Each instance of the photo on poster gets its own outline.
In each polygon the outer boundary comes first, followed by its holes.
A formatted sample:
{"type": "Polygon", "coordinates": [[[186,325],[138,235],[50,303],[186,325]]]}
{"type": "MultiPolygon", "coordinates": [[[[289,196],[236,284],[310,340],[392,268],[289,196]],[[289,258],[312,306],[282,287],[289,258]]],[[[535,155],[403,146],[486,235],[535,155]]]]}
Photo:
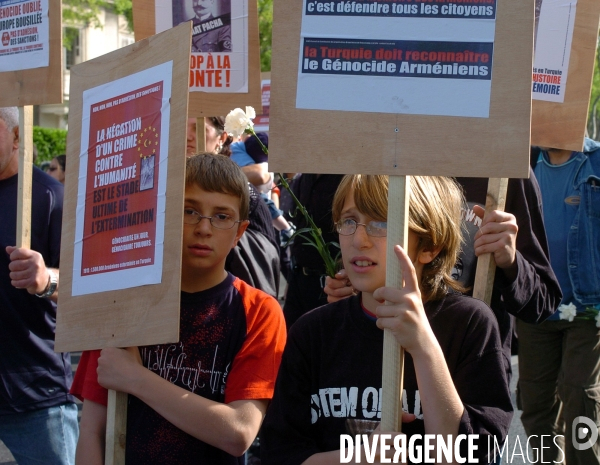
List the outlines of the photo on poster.
{"type": "Polygon", "coordinates": [[[154,182],[155,172],[154,168],[155,164],[155,155],[149,155],[151,156],[142,157],[141,162],[141,170],[140,191],[142,191],[154,188],[154,182]]]}
{"type": "Polygon", "coordinates": [[[248,50],[248,0],[155,0],[156,14],[156,34],[186,21],[192,21],[192,55],[190,65],[190,90],[209,92],[247,92],[248,68],[247,56],[248,50]]]}
{"type": "Polygon", "coordinates": [[[554,102],[563,103],[566,89],[576,12],[577,0],[536,0],[535,7],[535,50],[533,70],[532,99],[554,102]]]}
{"type": "Polygon", "coordinates": [[[298,85],[296,99],[296,108],[309,109],[473,117],[488,118],[490,106],[496,11],[496,0],[489,0],[483,5],[461,5],[439,1],[416,4],[408,0],[399,0],[384,3],[371,0],[356,2],[304,0],[300,45],[298,85]]]}
{"type": "Polygon", "coordinates": [[[30,69],[49,66],[49,15],[48,0],[0,0],[0,72],[30,69]]]}
{"type": "Polygon", "coordinates": [[[172,61],[85,91],[83,95],[82,129],[76,217],[72,296],[160,283],[162,278],[166,189],[172,69],[172,61]]]}

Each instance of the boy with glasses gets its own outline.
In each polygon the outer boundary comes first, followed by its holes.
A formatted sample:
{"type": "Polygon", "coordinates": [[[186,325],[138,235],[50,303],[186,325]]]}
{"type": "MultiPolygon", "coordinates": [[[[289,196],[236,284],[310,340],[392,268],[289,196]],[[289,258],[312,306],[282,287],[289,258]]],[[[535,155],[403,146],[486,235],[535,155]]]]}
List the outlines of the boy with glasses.
{"type": "MultiPolygon", "coordinates": [[[[461,242],[461,207],[463,200],[460,189],[450,178],[410,176],[410,191],[408,248],[394,247],[406,285],[401,289],[384,287],[386,277],[388,176],[351,175],[343,178],[334,197],[332,212],[337,228],[343,263],[354,288],[359,294],[316,309],[299,318],[291,329],[278,376],[275,394],[263,427],[261,450],[263,465],[327,464],[340,463],[341,434],[369,434],[381,419],[383,329],[387,327],[406,352],[404,368],[403,432],[407,444],[415,439],[422,446],[423,434],[450,435],[453,442],[462,434],[479,434],[478,449],[469,451],[482,463],[489,463],[487,443],[503,443],[512,418],[512,407],[496,319],[490,309],[480,301],[460,294],[462,287],[450,276],[461,242]]],[[[463,441],[459,456],[467,457],[467,444],[463,441]]]]}
{"type": "Polygon", "coordinates": [[[225,259],[242,235],[248,224],[248,190],[245,176],[233,161],[221,155],[200,154],[187,159],[182,258],[180,343],[124,349],[110,348],[83,354],[71,392],[84,400],[80,439],[77,450],[77,464],[103,464],[107,388],[129,393],[126,457],[127,464],[169,463],[174,464],[244,464],[244,454],[257,434],[273,391],[275,379],[285,340],[285,326],[281,309],[276,300],[225,271],[225,259]]]}

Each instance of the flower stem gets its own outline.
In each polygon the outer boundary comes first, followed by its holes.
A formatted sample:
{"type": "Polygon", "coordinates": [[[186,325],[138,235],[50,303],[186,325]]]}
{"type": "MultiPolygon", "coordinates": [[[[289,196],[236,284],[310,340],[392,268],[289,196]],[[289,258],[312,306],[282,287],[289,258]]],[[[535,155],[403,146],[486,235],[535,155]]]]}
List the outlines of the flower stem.
{"type": "MultiPolygon", "coordinates": [[[[296,196],[282,173],[277,173],[283,186],[291,196],[297,208],[306,220],[310,228],[313,239],[312,244],[316,247],[324,262],[326,270],[326,274],[331,277],[335,277],[336,267],[336,261],[330,254],[322,234],[322,230],[316,225],[308,212],[296,196]]],[[[246,132],[254,136],[259,143],[264,153],[268,156],[268,149],[257,136],[253,128],[247,128],[246,132]]]]}

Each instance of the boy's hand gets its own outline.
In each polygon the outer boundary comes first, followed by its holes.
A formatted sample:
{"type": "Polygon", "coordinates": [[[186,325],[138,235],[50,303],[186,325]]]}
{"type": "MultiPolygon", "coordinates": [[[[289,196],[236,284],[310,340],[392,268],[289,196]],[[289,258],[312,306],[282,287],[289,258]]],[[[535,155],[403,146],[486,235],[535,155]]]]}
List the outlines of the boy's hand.
{"type": "Polygon", "coordinates": [[[474,250],[477,257],[485,253],[492,253],[497,266],[505,271],[507,277],[512,278],[516,277],[517,270],[516,257],[516,240],[518,228],[515,216],[506,212],[495,210],[484,216],[485,212],[484,208],[474,205],[473,210],[478,217],[483,219],[481,227],[475,236],[474,250]]]}
{"type": "Polygon", "coordinates": [[[328,303],[332,303],[348,297],[354,295],[356,292],[352,286],[350,281],[347,276],[346,270],[343,269],[336,273],[335,278],[327,276],[325,282],[325,286],[323,290],[327,296],[328,303]]]}
{"type": "Polygon", "coordinates": [[[9,265],[11,284],[18,289],[26,289],[28,293],[33,294],[44,292],[48,283],[49,275],[44,260],[41,254],[33,250],[25,248],[19,248],[11,246],[7,246],[6,251],[11,261],[9,265]]]}
{"type": "Polygon", "coordinates": [[[143,369],[142,361],[137,347],[130,347],[125,349],[115,348],[106,348],[101,351],[101,355],[98,361],[98,366],[97,371],[99,384],[105,388],[123,392],[132,393],[135,388],[135,383],[140,379],[137,375],[139,369],[143,369]]]}
{"type": "Polygon", "coordinates": [[[429,348],[432,341],[436,341],[426,316],[419,288],[415,269],[409,257],[400,246],[396,244],[394,251],[399,260],[405,287],[399,289],[388,287],[382,287],[374,290],[373,297],[380,302],[387,301],[389,305],[381,305],[376,308],[377,324],[378,328],[391,330],[400,345],[406,349],[414,357],[429,348]]]}

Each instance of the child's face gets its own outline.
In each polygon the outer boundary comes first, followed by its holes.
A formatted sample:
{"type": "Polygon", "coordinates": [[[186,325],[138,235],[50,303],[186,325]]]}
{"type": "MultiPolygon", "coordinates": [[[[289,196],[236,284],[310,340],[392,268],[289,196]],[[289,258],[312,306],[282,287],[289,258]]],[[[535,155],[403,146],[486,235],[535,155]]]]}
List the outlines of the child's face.
{"type": "MultiPolygon", "coordinates": [[[[387,237],[376,237],[368,235],[364,226],[357,226],[356,232],[350,236],[339,235],[339,239],[344,267],[355,290],[370,294],[380,287],[385,286],[386,276],[386,255],[387,237]]],[[[345,201],[341,215],[341,220],[352,219],[361,224],[367,224],[374,219],[364,214],[357,209],[354,200],[354,192],[350,191],[345,201]]],[[[414,264],[417,254],[418,238],[415,233],[409,230],[409,256],[414,264]]]]}
{"type": "MultiPolygon", "coordinates": [[[[229,252],[237,243],[247,226],[248,221],[237,223],[230,229],[216,229],[207,218],[202,218],[198,224],[184,224],[182,254],[182,291],[193,292],[218,284],[224,277],[224,263],[229,252]],[[195,283],[208,285],[201,285],[196,289],[195,283]],[[190,290],[190,283],[195,290],[190,290]]],[[[195,184],[186,185],[184,208],[189,211],[194,211],[205,217],[212,217],[218,214],[228,215],[234,220],[240,220],[240,199],[236,196],[222,193],[208,192],[195,184]]]]}

